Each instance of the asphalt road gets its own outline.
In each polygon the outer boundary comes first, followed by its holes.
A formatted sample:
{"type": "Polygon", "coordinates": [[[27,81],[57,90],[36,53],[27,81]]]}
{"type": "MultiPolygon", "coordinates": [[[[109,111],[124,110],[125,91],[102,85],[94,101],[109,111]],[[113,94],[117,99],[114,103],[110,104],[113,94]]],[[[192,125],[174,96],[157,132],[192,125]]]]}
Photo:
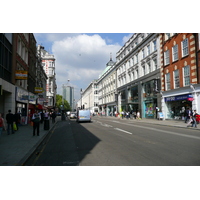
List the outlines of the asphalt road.
{"type": "Polygon", "coordinates": [[[144,124],[129,120],[117,120],[114,118],[109,118],[93,117],[93,123],[78,123],[74,120],[59,121],[54,129],[50,132],[44,142],[38,148],[31,158],[24,165],[43,166],[200,166],[200,136],[199,131],[191,129],[188,133],[188,129],[151,124],[144,124]]]}

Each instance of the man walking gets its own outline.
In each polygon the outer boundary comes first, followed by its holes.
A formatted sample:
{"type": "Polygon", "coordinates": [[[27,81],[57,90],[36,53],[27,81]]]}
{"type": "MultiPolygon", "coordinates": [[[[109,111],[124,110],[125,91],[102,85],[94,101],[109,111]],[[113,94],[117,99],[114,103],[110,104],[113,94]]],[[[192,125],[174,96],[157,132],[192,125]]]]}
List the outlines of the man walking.
{"type": "Polygon", "coordinates": [[[35,136],[35,132],[37,128],[37,136],[39,136],[39,130],[40,122],[41,118],[39,112],[38,114],[38,110],[35,110],[37,111],[33,114],[32,118],[33,124],[34,122],[33,127],[33,136],[35,136]]]}
{"type": "Polygon", "coordinates": [[[55,123],[56,114],[54,110],[53,111],[51,116],[52,118],[52,123],[55,123]]]}
{"type": "Polygon", "coordinates": [[[13,135],[14,134],[13,125],[14,120],[14,116],[11,112],[11,110],[8,110],[8,114],[6,115],[7,127],[7,134],[10,135],[10,128],[13,135]]]}

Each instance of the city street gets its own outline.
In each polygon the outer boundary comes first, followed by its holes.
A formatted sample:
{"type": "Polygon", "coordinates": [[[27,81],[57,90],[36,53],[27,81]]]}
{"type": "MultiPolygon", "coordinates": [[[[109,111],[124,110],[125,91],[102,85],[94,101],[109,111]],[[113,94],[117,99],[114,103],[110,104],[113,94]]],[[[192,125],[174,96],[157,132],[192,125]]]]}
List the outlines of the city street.
{"type": "Polygon", "coordinates": [[[77,123],[75,119],[63,121],[59,121],[54,128],[48,135],[43,142],[25,164],[25,165],[36,166],[200,166],[200,134],[199,130],[192,128],[187,128],[168,126],[150,123],[146,123],[142,120],[123,120],[113,117],[104,117],[94,116],[92,122],[93,123],[77,123]]]}

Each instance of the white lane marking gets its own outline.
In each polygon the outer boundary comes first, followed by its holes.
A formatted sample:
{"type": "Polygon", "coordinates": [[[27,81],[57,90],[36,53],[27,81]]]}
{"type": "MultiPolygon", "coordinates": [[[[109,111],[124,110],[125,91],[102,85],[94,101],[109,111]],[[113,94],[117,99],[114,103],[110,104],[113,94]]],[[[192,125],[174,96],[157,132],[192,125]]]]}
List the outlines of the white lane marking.
{"type": "Polygon", "coordinates": [[[99,121],[95,121],[98,123],[102,126],[107,127],[113,127],[113,126],[106,124],[103,123],[99,121]]]}
{"type": "Polygon", "coordinates": [[[132,135],[132,133],[124,130],[123,129],[115,128],[113,129],[124,132],[132,135]]]}
{"type": "Polygon", "coordinates": [[[165,133],[171,134],[179,136],[191,138],[195,139],[199,139],[200,141],[200,137],[190,135],[186,135],[174,132],[162,130],[160,129],[153,128],[142,126],[132,124],[122,123],[117,121],[113,121],[113,122],[126,125],[137,127],[146,129],[151,130],[152,130],[165,133]]]}

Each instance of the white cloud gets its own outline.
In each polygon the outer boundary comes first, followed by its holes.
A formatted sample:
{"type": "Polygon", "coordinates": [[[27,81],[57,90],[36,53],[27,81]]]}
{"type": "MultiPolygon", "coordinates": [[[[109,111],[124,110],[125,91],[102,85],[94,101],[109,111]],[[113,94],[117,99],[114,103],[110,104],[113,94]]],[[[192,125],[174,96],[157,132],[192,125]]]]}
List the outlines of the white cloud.
{"type": "Polygon", "coordinates": [[[124,44],[130,39],[133,34],[131,33],[128,35],[123,37],[123,42],[124,44]]]}
{"type": "Polygon", "coordinates": [[[74,92],[78,91],[75,95],[76,101],[80,96],[80,88],[85,89],[89,84],[92,80],[97,79],[101,73],[105,68],[107,63],[110,59],[110,53],[112,53],[113,61],[115,61],[116,53],[122,46],[116,45],[108,45],[104,39],[103,39],[97,34],[91,36],[83,34],[80,35],[71,35],[68,37],[61,37],[57,38],[53,35],[49,36],[51,37],[53,42],[52,51],[56,59],[56,79],[58,91],[61,95],[61,90],[62,84],[67,83],[67,80],[70,79],[70,84],[76,87],[74,92]]]}

